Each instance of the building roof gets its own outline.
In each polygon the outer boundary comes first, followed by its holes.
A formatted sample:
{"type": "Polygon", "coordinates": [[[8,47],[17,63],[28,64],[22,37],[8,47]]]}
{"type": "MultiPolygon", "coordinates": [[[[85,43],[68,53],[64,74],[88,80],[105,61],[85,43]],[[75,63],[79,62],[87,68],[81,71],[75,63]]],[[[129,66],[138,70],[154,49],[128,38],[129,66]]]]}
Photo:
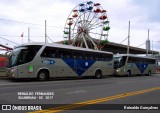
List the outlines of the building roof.
{"type": "MultiPolygon", "coordinates": [[[[126,54],[127,52],[127,45],[120,44],[112,42],[107,42],[109,43],[106,43],[102,50],[105,51],[113,52],[115,54],[119,53],[120,54],[126,54]]],[[[129,52],[131,54],[146,54],[146,49],[139,48],[131,46],[130,45],[129,52]]],[[[158,51],[154,51],[150,50],[149,49],[148,54],[153,54],[151,53],[155,54],[159,54],[159,52],[158,51]]]]}

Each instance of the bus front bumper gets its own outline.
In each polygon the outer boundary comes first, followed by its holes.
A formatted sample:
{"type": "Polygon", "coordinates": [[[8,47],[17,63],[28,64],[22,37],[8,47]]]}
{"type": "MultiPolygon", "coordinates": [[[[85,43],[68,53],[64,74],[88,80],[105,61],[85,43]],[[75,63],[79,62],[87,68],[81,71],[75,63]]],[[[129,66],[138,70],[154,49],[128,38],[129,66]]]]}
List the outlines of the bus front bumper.
{"type": "Polygon", "coordinates": [[[16,78],[17,74],[17,68],[7,68],[6,71],[6,76],[9,78],[16,78]]]}
{"type": "Polygon", "coordinates": [[[123,76],[127,74],[123,71],[119,69],[114,69],[114,75],[119,76],[123,76]]]}

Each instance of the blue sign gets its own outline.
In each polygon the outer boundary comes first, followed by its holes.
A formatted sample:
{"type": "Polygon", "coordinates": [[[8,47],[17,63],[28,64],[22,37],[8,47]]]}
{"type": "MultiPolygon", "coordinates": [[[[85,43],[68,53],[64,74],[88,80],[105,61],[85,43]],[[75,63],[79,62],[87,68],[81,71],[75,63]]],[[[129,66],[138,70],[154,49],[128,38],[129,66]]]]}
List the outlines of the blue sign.
{"type": "Polygon", "coordinates": [[[42,63],[47,64],[54,64],[56,62],[53,60],[42,60],[42,63]]]}
{"type": "Polygon", "coordinates": [[[129,67],[132,67],[134,65],[132,64],[128,64],[129,67]]]}

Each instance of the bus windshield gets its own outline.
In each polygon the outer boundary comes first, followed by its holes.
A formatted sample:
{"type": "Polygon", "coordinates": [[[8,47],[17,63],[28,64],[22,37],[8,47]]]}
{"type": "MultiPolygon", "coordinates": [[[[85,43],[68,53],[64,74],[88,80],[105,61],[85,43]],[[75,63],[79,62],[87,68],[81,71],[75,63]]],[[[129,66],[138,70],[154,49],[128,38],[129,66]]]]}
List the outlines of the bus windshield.
{"type": "Polygon", "coordinates": [[[10,56],[9,55],[9,59],[7,67],[11,67],[19,65],[30,62],[31,61],[32,61],[35,56],[41,47],[42,46],[37,45],[33,45],[31,46],[25,46],[19,47],[13,50],[10,56]]]}
{"type": "Polygon", "coordinates": [[[126,60],[126,56],[122,56],[124,57],[114,57],[113,61],[114,59],[114,69],[120,68],[121,67],[125,65],[126,60]]]}

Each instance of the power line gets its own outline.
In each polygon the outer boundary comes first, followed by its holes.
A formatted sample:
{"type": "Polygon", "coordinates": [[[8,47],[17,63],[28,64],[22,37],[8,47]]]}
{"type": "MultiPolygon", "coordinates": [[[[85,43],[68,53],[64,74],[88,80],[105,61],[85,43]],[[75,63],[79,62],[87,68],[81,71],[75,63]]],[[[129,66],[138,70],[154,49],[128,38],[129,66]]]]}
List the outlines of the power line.
{"type": "Polygon", "coordinates": [[[122,44],[126,39],[127,41],[128,37],[124,39],[120,44],[122,44]]]}
{"type": "MultiPolygon", "coordinates": [[[[29,22],[25,22],[13,20],[5,19],[0,19],[2,21],[8,21],[22,24],[28,24],[38,26],[44,26],[46,25],[32,23],[29,22]]],[[[59,28],[63,28],[65,27],[52,26],[46,26],[49,27],[59,28]]]]}
{"type": "MultiPolygon", "coordinates": [[[[7,35],[0,35],[0,36],[7,37],[21,37],[19,34],[19,36],[7,35]]],[[[31,36],[34,37],[45,37],[43,36],[31,36]]],[[[27,36],[22,36],[25,37],[29,37],[27,36]]]]}
{"type": "MultiPolygon", "coordinates": [[[[7,35],[0,35],[0,36],[5,37],[20,37],[20,34],[19,36],[7,35]]],[[[45,37],[43,36],[30,36],[33,37],[45,37]]],[[[64,37],[62,36],[49,36],[52,37],[64,37]]],[[[22,36],[25,37],[29,37],[27,36],[22,36]]]]}
{"type": "Polygon", "coordinates": [[[138,46],[136,47],[139,47],[146,44],[147,43],[144,43],[138,46]]]}
{"type": "Polygon", "coordinates": [[[17,45],[19,43],[14,42],[4,38],[0,37],[2,39],[15,44],[17,45]]]}

